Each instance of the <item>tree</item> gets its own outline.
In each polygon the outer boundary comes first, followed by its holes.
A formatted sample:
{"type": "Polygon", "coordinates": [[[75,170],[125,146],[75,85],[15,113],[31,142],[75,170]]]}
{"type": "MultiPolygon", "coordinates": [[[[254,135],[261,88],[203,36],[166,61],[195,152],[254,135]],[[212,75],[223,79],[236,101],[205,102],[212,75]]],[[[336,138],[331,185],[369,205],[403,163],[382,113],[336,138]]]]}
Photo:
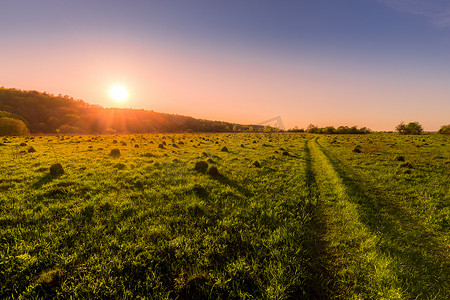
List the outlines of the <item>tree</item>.
{"type": "Polygon", "coordinates": [[[11,136],[16,136],[23,135],[29,133],[28,129],[26,125],[23,121],[16,119],[5,117],[1,117],[0,120],[0,136],[6,135],[11,136]]]}
{"type": "Polygon", "coordinates": [[[401,134],[406,134],[406,124],[403,122],[400,123],[400,124],[396,126],[396,130],[401,134]]]}
{"type": "Polygon", "coordinates": [[[401,134],[409,134],[418,135],[422,133],[423,131],[423,129],[421,125],[417,122],[411,122],[407,124],[406,124],[403,122],[400,123],[400,124],[396,126],[396,130],[401,134]]]}
{"type": "Polygon", "coordinates": [[[336,129],[332,126],[328,126],[324,128],[322,128],[321,132],[325,134],[331,134],[335,133],[336,129]]]}
{"type": "Polygon", "coordinates": [[[296,126],[293,128],[288,130],[288,132],[303,132],[306,131],[302,128],[298,128],[300,127],[296,126]]]}
{"type": "Polygon", "coordinates": [[[80,129],[77,127],[65,124],[61,126],[55,131],[59,134],[59,133],[66,134],[73,134],[80,133],[80,129]]]}
{"type": "Polygon", "coordinates": [[[421,125],[417,122],[409,122],[407,126],[407,130],[408,134],[412,134],[417,135],[421,134],[423,131],[423,129],[421,125]]]}
{"type": "Polygon", "coordinates": [[[320,130],[316,125],[310,124],[307,127],[306,132],[309,133],[319,133],[320,131],[320,130]]]}

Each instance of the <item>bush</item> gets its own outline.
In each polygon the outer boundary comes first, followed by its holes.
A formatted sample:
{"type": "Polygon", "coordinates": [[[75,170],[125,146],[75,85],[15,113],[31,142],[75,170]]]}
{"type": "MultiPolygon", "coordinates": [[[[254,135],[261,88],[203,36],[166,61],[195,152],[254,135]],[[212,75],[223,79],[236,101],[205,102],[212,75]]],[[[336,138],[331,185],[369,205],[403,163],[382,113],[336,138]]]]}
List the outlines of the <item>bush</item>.
{"type": "Polygon", "coordinates": [[[7,117],[1,117],[0,120],[0,136],[15,136],[24,135],[29,133],[28,129],[26,125],[23,121],[20,120],[7,117]]]}
{"type": "Polygon", "coordinates": [[[422,133],[423,131],[423,129],[421,125],[417,122],[411,122],[407,124],[406,124],[403,122],[398,125],[397,124],[396,130],[401,134],[405,134],[418,135],[422,133]]]}
{"type": "Polygon", "coordinates": [[[291,131],[294,132],[304,132],[316,134],[368,134],[372,132],[371,130],[365,127],[359,128],[356,126],[349,127],[347,126],[340,126],[336,128],[332,126],[328,126],[321,128],[315,125],[311,124],[309,124],[306,130],[291,131]]]}
{"type": "Polygon", "coordinates": [[[446,125],[444,125],[439,129],[438,133],[443,134],[449,135],[450,133],[450,124],[446,125]]]}

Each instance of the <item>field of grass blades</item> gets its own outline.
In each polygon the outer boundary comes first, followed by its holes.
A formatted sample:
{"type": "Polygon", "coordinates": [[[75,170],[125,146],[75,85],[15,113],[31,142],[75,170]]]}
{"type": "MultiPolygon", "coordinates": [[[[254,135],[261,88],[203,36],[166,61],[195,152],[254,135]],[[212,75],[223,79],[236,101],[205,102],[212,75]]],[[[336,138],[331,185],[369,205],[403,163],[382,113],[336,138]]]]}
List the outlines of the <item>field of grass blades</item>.
{"type": "Polygon", "coordinates": [[[2,258],[0,272],[0,297],[51,298],[134,298],[138,297],[192,299],[267,299],[308,298],[323,292],[316,279],[310,230],[314,204],[310,202],[305,184],[305,164],[302,141],[287,135],[210,135],[93,136],[80,137],[8,138],[2,152],[0,168],[2,172],[0,203],[0,252],[2,258]],[[209,166],[217,166],[220,176],[194,170],[197,161],[208,161],[209,166]],[[65,173],[57,176],[48,175],[48,167],[57,161],[64,165],[65,173]],[[21,142],[37,149],[34,153],[17,154],[21,142]],[[120,149],[121,155],[115,158],[109,155],[112,149],[120,149]],[[259,161],[260,166],[254,166],[253,161],[259,161]],[[229,151],[220,151],[225,145],[229,151]]]}
{"type": "Polygon", "coordinates": [[[148,298],[153,299],[450,299],[450,170],[450,139],[436,134],[411,137],[392,134],[348,135],[272,134],[240,133],[236,134],[181,134],[52,136],[4,137],[0,144],[0,298],[39,299],[57,298],[122,299],[148,298]],[[51,175],[50,167],[57,162],[65,172],[51,175]]]}
{"type": "Polygon", "coordinates": [[[308,142],[310,147],[317,176],[317,181],[321,192],[319,210],[323,211],[326,228],[324,236],[329,254],[334,260],[329,267],[335,271],[335,283],[351,298],[413,299],[417,298],[436,299],[446,299],[450,296],[448,248],[438,240],[438,234],[427,229],[417,222],[417,217],[408,213],[396,199],[391,199],[385,191],[376,189],[373,179],[358,176],[357,172],[339,156],[340,152],[331,153],[327,148],[321,145],[321,140],[316,137],[308,142]]]}

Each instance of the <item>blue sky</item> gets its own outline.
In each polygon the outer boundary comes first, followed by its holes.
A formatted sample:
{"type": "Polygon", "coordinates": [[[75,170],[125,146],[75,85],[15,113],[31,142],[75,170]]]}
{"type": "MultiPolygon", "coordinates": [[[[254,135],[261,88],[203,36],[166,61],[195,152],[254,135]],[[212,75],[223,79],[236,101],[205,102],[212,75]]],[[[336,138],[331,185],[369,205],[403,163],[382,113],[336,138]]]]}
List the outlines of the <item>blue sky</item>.
{"type": "Polygon", "coordinates": [[[450,1],[387,0],[243,1],[38,1],[6,0],[2,2],[0,12],[0,38],[2,42],[0,62],[0,86],[42,90],[57,94],[65,94],[104,106],[118,106],[108,98],[107,87],[119,81],[129,89],[131,97],[126,106],[187,115],[202,118],[244,123],[255,123],[280,114],[288,127],[306,127],[310,122],[319,125],[351,125],[366,126],[376,130],[393,130],[400,121],[419,121],[428,130],[436,130],[450,121],[450,1]]]}

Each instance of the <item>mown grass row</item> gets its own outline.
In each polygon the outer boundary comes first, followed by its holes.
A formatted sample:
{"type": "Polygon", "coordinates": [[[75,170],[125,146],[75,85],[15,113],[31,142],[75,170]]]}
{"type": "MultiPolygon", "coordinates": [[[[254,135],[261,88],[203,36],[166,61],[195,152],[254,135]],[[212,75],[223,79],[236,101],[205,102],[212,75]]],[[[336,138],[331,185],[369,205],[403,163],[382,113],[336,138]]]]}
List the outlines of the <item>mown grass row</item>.
{"type": "Polygon", "coordinates": [[[332,289],[338,291],[338,295],[330,295],[331,299],[342,297],[349,298],[370,299],[379,298],[398,299],[402,298],[402,292],[397,278],[390,269],[392,260],[378,250],[377,245],[379,237],[371,232],[369,228],[361,221],[358,208],[359,202],[364,201],[361,196],[354,193],[345,183],[317,142],[317,137],[307,141],[311,152],[313,172],[316,174],[317,186],[319,190],[319,208],[322,213],[325,228],[322,235],[325,249],[323,254],[328,257],[326,268],[332,279],[332,289]]]}

